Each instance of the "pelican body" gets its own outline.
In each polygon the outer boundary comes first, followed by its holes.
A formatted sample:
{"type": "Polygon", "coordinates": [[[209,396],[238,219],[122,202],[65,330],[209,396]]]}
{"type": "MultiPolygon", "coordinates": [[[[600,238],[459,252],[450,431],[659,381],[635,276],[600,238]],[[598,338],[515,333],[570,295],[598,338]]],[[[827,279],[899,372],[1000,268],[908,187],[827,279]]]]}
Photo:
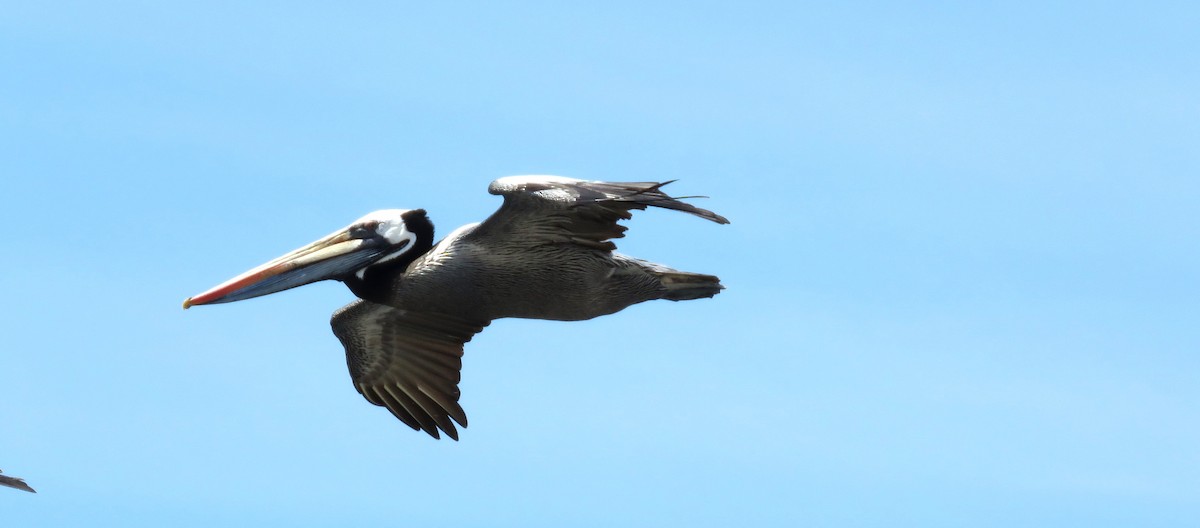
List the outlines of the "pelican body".
{"type": "Polygon", "coordinates": [[[686,212],[717,223],[729,223],[724,217],[668,196],[659,189],[670,182],[596,182],[553,176],[514,176],[493,181],[488,192],[505,197],[503,205],[485,221],[460,227],[434,245],[434,228],[424,209],[375,211],[328,236],[242,274],[184,302],[184,307],[244,300],[327,279],[343,281],[359,299],[335,312],[331,322],[334,332],[346,349],[349,369],[356,388],[371,403],[385,407],[403,423],[438,438],[440,430],[457,441],[458,434],[452,420],[465,428],[468,419],[458,403],[462,346],[494,319],[509,317],[560,320],[583,320],[616,312],[633,304],[656,299],[683,300],[712,297],[723,288],[716,276],[684,272],[616,253],[612,239],[622,237],[625,230],[617,221],[630,218],[632,210],[658,207],[686,212]]]}

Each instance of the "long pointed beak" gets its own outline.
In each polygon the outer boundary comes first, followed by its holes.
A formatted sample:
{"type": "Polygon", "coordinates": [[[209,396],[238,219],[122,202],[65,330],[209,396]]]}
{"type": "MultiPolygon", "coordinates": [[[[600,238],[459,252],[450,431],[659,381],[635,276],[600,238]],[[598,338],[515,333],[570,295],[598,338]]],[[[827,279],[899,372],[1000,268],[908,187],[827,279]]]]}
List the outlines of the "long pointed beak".
{"type": "Polygon", "coordinates": [[[184,309],[197,305],[233,302],[274,293],[321,280],[337,278],[352,273],[378,258],[383,249],[372,240],[352,238],[346,230],[342,230],[254,268],[202,293],[186,299],[183,304],[184,309]]]}

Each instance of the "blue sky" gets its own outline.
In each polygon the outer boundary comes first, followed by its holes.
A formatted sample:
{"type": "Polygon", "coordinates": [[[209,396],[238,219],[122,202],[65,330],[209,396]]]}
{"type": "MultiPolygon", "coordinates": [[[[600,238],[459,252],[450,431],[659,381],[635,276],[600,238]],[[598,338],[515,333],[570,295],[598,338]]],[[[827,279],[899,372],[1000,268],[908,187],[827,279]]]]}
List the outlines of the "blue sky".
{"type": "Polygon", "coordinates": [[[731,526],[1194,526],[1200,523],[1200,271],[1196,205],[1200,199],[1200,9],[1189,3],[1050,2],[945,4],[764,2],[360,4],[336,7],[297,3],[9,2],[0,18],[0,235],[5,249],[0,264],[0,468],[38,488],[38,495],[0,491],[0,511],[11,526],[731,526]],[[681,180],[669,187],[732,219],[728,227],[658,210],[636,216],[621,251],[722,278],[728,289],[712,301],[646,303],[587,323],[499,320],[467,346],[462,390],[471,425],[456,444],[411,431],[355,393],[327,318],[352,295],[333,282],[230,305],[180,310],[181,300],[379,208],[426,208],[441,233],[488,216],[500,203],[485,190],[492,178],[531,172],[610,180],[681,180]]]}

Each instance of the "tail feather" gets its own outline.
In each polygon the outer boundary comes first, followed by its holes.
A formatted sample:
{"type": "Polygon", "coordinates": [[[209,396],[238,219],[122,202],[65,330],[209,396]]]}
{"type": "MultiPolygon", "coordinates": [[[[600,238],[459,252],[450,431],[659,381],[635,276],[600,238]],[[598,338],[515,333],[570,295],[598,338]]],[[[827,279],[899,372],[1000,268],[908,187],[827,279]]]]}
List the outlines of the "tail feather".
{"type": "Polygon", "coordinates": [[[725,288],[720,282],[718,277],[712,275],[684,272],[672,271],[659,274],[662,285],[668,290],[662,298],[674,301],[688,300],[713,297],[725,288]]]}
{"type": "Polygon", "coordinates": [[[618,267],[616,273],[625,276],[637,290],[650,295],[643,300],[663,299],[678,301],[713,297],[725,288],[717,276],[712,275],[679,271],[667,266],[620,254],[614,252],[613,257],[618,267]],[[658,287],[653,286],[657,282],[658,287]]]}

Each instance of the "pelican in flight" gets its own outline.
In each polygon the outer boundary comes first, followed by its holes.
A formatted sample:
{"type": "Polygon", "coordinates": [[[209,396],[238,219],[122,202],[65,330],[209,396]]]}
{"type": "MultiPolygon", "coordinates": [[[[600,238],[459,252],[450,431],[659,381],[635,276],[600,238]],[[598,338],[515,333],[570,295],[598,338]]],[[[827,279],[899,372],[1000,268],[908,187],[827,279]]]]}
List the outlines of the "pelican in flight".
{"type": "Polygon", "coordinates": [[[502,206],[485,221],[459,227],[435,245],[433,225],[423,209],[375,211],[319,240],[259,266],[184,301],[183,307],[245,300],[326,279],[342,281],[359,298],[332,314],[333,332],[345,347],[350,375],[357,390],[372,404],[384,407],[405,424],[439,439],[439,430],[457,441],[456,424],[467,427],[467,416],[458,402],[463,345],[493,320],[508,317],[573,321],[614,313],[636,303],[658,299],[678,301],[712,297],[724,289],[716,276],[682,271],[617,253],[612,239],[622,237],[626,228],[617,221],[631,218],[631,211],[655,207],[678,210],[721,224],[729,223],[724,217],[673,198],[660,190],[669,182],[599,182],[552,176],[513,176],[491,182],[488,192],[505,197],[502,206]]]}

